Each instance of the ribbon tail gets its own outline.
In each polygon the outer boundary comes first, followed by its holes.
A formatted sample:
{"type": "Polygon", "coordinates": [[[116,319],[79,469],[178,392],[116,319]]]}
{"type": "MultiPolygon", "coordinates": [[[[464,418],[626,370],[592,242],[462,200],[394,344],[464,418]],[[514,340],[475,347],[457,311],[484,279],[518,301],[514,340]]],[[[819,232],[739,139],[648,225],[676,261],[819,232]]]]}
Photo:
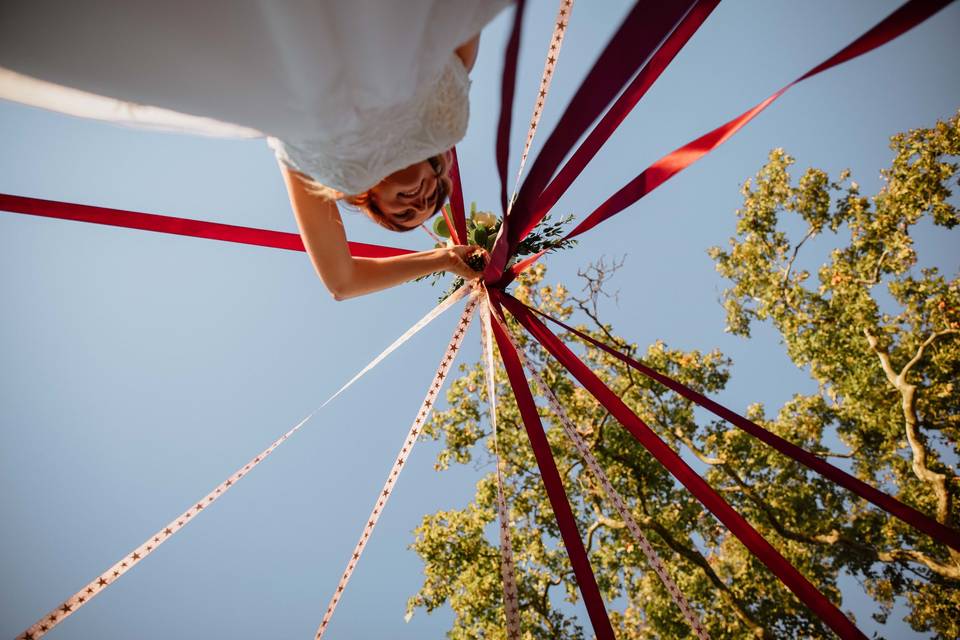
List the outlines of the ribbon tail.
{"type": "Polygon", "coordinates": [[[510,640],[519,640],[521,633],[519,613],[519,600],[516,581],[509,517],[503,486],[503,463],[499,451],[498,436],[494,351],[493,353],[491,319],[492,311],[489,295],[481,306],[481,335],[487,391],[496,463],[497,490],[497,507],[499,522],[501,553],[501,574],[503,583],[505,616],[507,623],[507,635],[510,640]]]}
{"type": "Polygon", "coordinates": [[[380,493],[344,571],[315,634],[315,640],[320,640],[325,633],[350,579],[389,499],[393,493],[395,485],[433,408],[434,404],[459,350],[479,299],[475,296],[467,304],[433,378],[427,392],[380,493]]]}
{"type": "Polygon", "coordinates": [[[531,375],[542,397],[546,399],[551,410],[559,420],[564,432],[572,442],[589,470],[601,485],[608,500],[613,506],[646,557],[649,564],[663,584],[671,598],[677,606],[699,640],[709,640],[709,635],[695,612],[682,592],[667,571],[662,561],[639,527],[621,495],[617,492],[555,395],[537,370],[526,358],[523,351],[518,347],[513,335],[500,319],[496,318],[503,332],[507,335],[520,359],[522,365],[531,375]]]}
{"type": "MultiPolygon", "coordinates": [[[[598,640],[614,640],[615,636],[573,513],[534,402],[517,354],[508,337],[498,323],[493,323],[492,329],[516,399],[528,437],[531,443],[542,479],[569,557],[595,633],[598,640]]],[[[495,312],[501,312],[497,304],[499,296],[494,296],[495,312]]]]}
{"type": "Polygon", "coordinates": [[[822,593],[810,582],[686,463],[573,353],[541,322],[517,300],[507,295],[500,295],[499,299],[521,323],[619,422],[711,512],[812,611],[842,638],[863,640],[867,637],[822,593]]]}
{"type": "Polygon", "coordinates": [[[817,456],[786,440],[724,406],[594,338],[547,314],[526,305],[528,309],[599,348],[645,376],[658,382],[685,398],[708,410],[792,459],[824,477],[847,489],[916,529],[929,535],[935,540],[956,550],[960,550],[960,532],[944,525],[892,496],[875,488],[817,456]]]}

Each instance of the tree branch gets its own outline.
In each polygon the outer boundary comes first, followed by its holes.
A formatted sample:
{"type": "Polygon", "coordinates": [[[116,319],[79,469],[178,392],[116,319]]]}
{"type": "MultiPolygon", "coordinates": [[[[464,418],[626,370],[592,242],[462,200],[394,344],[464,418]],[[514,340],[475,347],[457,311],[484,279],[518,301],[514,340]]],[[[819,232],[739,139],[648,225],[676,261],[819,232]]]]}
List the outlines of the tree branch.
{"type": "Polygon", "coordinates": [[[873,278],[869,280],[861,279],[855,281],[859,284],[870,286],[876,285],[880,283],[881,270],[883,261],[889,254],[889,250],[885,249],[881,254],[876,265],[873,278]]]}
{"type": "Polygon", "coordinates": [[[916,353],[911,359],[901,370],[898,379],[902,381],[905,380],[906,376],[913,367],[922,357],[926,348],[938,338],[950,334],[960,334],[960,330],[950,329],[946,329],[931,334],[918,348],[916,353]]]}
{"type": "Polygon", "coordinates": [[[703,463],[711,466],[724,465],[726,462],[724,458],[716,457],[710,457],[697,447],[691,439],[685,435],[681,429],[675,427],[674,431],[674,435],[703,463]]]}
{"type": "MultiPolygon", "coordinates": [[[[632,514],[639,526],[657,533],[667,546],[699,568],[718,591],[737,616],[751,631],[752,636],[759,639],[767,637],[766,631],[752,616],[733,591],[716,573],[702,554],[692,543],[685,544],[676,539],[667,528],[650,516],[646,501],[645,483],[642,474],[632,463],[607,450],[607,455],[621,463],[631,471],[638,485],[638,502],[644,515],[642,517],[632,514]]],[[[604,516],[602,521],[607,526],[618,529],[626,527],[624,523],[604,516]]]]}
{"type": "MultiPolygon", "coordinates": [[[[878,358],[889,382],[900,394],[906,435],[912,454],[912,468],[915,476],[921,481],[929,485],[934,494],[937,504],[937,521],[951,527],[952,483],[948,481],[947,474],[935,472],[928,467],[927,460],[928,452],[918,428],[919,421],[916,406],[916,386],[906,382],[906,375],[915,364],[922,358],[925,348],[940,336],[958,332],[952,328],[931,334],[920,346],[915,354],[899,373],[894,371],[888,351],[880,346],[877,338],[865,327],[863,331],[870,347],[878,358]]],[[[955,563],[960,567],[960,552],[949,549],[950,554],[955,563]]],[[[956,480],[956,474],[951,474],[950,480],[956,480]]]]}
{"type": "Polygon", "coordinates": [[[945,578],[960,581],[960,566],[953,566],[944,564],[919,551],[907,549],[902,549],[889,552],[882,552],[857,540],[845,536],[835,529],[828,534],[810,535],[794,531],[784,526],[768,503],[755,493],[754,489],[747,483],[728,465],[722,465],[722,469],[742,490],[744,495],[757,506],[773,529],[781,536],[792,541],[821,546],[841,544],[882,562],[895,563],[915,562],[923,565],[933,572],[945,578]]]}
{"type": "Polygon", "coordinates": [[[803,244],[817,233],[816,228],[811,228],[797,244],[794,248],[792,255],[787,264],[781,283],[781,294],[786,301],[786,288],[793,265],[797,257],[799,251],[803,244]]]}

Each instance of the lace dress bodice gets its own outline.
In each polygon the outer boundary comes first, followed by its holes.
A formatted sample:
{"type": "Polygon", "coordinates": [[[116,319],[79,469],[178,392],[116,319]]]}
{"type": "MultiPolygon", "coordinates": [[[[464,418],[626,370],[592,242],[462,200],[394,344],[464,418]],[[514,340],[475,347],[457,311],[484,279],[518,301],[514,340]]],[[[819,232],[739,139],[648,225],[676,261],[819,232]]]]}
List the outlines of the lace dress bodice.
{"type": "Polygon", "coordinates": [[[307,175],[325,186],[347,194],[358,194],[367,190],[391,173],[452,148],[465,134],[469,117],[469,93],[470,80],[466,69],[458,56],[452,54],[434,82],[425,82],[408,100],[382,108],[355,109],[349,116],[349,125],[341,128],[333,135],[303,139],[288,139],[268,138],[268,143],[281,161],[291,168],[307,175]]]}

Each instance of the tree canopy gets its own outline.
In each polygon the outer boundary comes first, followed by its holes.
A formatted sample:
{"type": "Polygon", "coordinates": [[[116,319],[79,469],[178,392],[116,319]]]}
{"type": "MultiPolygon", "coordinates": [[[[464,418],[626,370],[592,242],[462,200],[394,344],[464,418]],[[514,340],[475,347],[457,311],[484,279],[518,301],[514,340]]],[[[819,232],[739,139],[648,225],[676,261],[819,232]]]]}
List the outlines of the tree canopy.
{"type": "MultiPolygon", "coordinates": [[[[811,167],[795,183],[789,172],[795,159],[777,148],[757,174],[743,185],[736,234],[725,251],[715,246],[708,251],[729,285],[723,295],[728,331],[748,338],[754,322],[768,322],[776,329],[790,359],[817,383],[817,394],[797,394],[773,415],[759,403],[746,408],[746,416],[782,437],[837,464],[955,529],[960,523],[960,480],[950,461],[959,456],[960,282],[921,262],[911,233],[919,223],[951,229],[960,219],[950,199],[960,153],[960,116],[892,137],[894,157],[877,194],[866,198],[847,170],[835,178],[811,167]],[[812,279],[803,251],[823,236],[834,248],[812,279]]],[[[586,362],[664,441],[703,464],[706,479],[806,576],[834,601],[839,602],[838,578],[844,573],[855,575],[878,605],[882,623],[898,597],[906,597],[909,625],[940,638],[960,638],[960,556],[720,420],[704,419],[692,405],[603,352],[565,333],[586,362]]],[[[526,357],[537,365],[713,638],[831,637],[831,633],[645,451],[615,420],[514,324],[526,357]]],[[[524,635],[533,638],[583,638],[589,635],[567,605],[580,597],[504,371],[497,371],[499,448],[504,463],[524,635]]],[[[412,546],[425,562],[425,581],[407,608],[432,610],[448,602],[456,616],[449,638],[505,638],[496,525],[496,479],[492,464],[468,506],[424,516],[412,546]]],[[[688,636],[687,625],[600,488],[544,404],[539,410],[619,639],[672,638],[688,636]]],[[[704,394],[721,392],[731,375],[731,362],[720,351],[679,351],[659,341],[641,350],[601,321],[598,306],[605,282],[617,265],[598,263],[583,272],[589,294],[578,299],[565,285],[547,286],[543,266],[535,268],[516,288],[516,297],[557,317],[583,321],[579,328],[704,394]]],[[[452,464],[490,463],[493,451],[481,364],[465,365],[447,393],[448,409],[436,412],[423,433],[443,442],[435,467],[441,472],[452,464]]]]}

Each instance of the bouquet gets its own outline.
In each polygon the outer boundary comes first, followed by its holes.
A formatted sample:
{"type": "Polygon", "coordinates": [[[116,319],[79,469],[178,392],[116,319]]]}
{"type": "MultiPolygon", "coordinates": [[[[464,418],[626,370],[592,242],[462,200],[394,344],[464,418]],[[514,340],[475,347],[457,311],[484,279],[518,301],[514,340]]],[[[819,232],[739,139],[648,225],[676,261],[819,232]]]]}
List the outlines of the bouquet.
{"type": "MultiPolygon", "coordinates": [[[[551,222],[549,213],[517,246],[507,264],[508,268],[523,257],[544,251],[549,252],[570,247],[576,244],[576,240],[563,238],[564,227],[573,219],[573,215],[568,215],[555,222],[551,222]]],[[[477,211],[476,203],[472,201],[467,221],[467,234],[466,243],[491,252],[502,224],[502,220],[489,211],[477,211]]],[[[444,216],[437,216],[433,225],[433,234],[447,241],[437,243],[436,247],[452,246],[451,233],[444,216]]],[[[484,268],[484,260],[479,252],[467,259],[468,266],[480,273],[484,268]]],[[[457,276],[440,298],[440,302],[465,284],[464,278],[457,276]]],[[[442,271],[418,279],[432,277],[432,284],[436,284],[442,276],[442,271]]],[[[443,207],[447,217],[453,219],[449,203],[443,207]]]]}

